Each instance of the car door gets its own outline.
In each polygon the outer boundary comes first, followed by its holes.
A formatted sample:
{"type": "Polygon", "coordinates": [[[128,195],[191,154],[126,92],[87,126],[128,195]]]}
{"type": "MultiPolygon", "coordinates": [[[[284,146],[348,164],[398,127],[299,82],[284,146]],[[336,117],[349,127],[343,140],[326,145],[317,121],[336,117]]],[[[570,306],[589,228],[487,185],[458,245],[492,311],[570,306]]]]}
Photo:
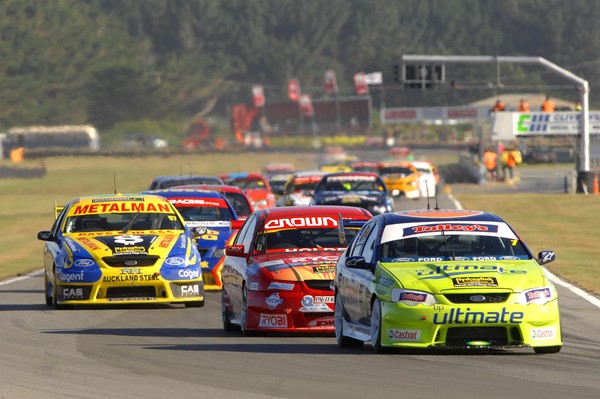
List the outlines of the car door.
{"type": "MultiPolygon", "coordinates": [[[[373,273],[369,270],[354,268],[349,268],[343,265],[338,273],[339,289],[338,293],[341,297],[346,312],[351,321],[355,323],[359,322],[364,324],[366,316],[364,312],[365,305],[364,302],[368,300],[366,290],[373,277],[373,273]]],[[[368,239],[375,228],[376,224],[371,222],[366,224],[357,234],[347,252],[347,257],[361,256],[368,239]]]]}
{"type": "MultiPolygon", "coordinates": [[[[226,256],[224,260],[222,271],[223,288],[229,297],[231,308],[230,310],[237,315],[240,313],[242,298],[242,288],[245,278],[248,265],[248,258],[240,256],[226,256]]],[[[253,240],[258,218],[256,214],[252,214],[244,224],[234,240],[233,245],[244,245],[244,253],[248,254],[252,254],[252,242],[253,240]]]]}
{"type": "Polygon", "coordinates": [[[52,226],[51,230],[52,236],[56,239],[53,241],[46,241],[44,245],[43,254],[43,260],[45,269],[47,274],[54,274],[54,265],[56,261],[60,262],[62,247],[64,245],[62,241],[63,239],[61,229],[66,214],[69,206],[65,206],[59,214],[52,226]]]}

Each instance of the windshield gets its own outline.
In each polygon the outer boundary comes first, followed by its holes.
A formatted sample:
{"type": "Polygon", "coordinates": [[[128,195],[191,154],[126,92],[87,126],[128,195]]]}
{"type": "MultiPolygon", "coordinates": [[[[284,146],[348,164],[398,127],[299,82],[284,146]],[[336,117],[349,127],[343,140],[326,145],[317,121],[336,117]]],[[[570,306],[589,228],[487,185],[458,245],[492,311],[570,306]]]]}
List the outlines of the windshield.
{"type": "Polygon", "coordinates": [[[246,198],[243,194],[231,192],[224,192],[223,194],[234,209],[236,213],[240,217],[246,217],[250,215],[252,211],[248,202],[246,198]]]}
{"type": "Polygon", "coordinates": [[[250,189],[266,189],[264,182],[261,180],[232,180],[227,182],[230,185],[236,186],[240,188],[245,190],[250,189]]]}
{"type": "Polygon", "coordinates": [[[383,243],[380,248],[380,256],[382,261],[387,262],[409,261],[464,260],[529,259],[529,253],[520,240],[511,238],[497,236],[465,234],[449,234],[445,234],[410,237],[383,243]]]}
{"type": "Polygon", "coordinates": [[[234,219],[233,215],[229,208],[213,207],[205,207],[178,207],[178,210],[182,216],[185,221],[230,221],[234,219]]]}
{"type": "Polygon", "coordinates": [[[403,175],[404,176],[409,175],[413,173],[413,170],[407,167],[383,167],[379,169],[379,171],[380,175],[397,174],[403,175]]]}
{"type": "Polygon", "coordinates": [[[340,231],[336,228],[295,229],[268,231],[259,235],[257,239],[258,246],[258,250],[265,249],[268,251],[281,251],[286,249],[309,248],[317,249],[320,248],[345,248],[360,228],[348,227],[344,229],[346,243],[345,244],[340,236],[340,231]]]}
{"type": "Polygon", "coordinates": [[[322,191],[385,191],[384,186],[378,181],[374,179],[370,180],[350,180],[332,179],[328,179],[320,189],[322,191]]]}
{"type": "Polygon", "coordinates": [[[121,230],[127,226],[129,231],[132,230],[183,230],[184,228],[180,221],[175,214],[161,213],[100,213],[100,214],[72,216],[67,217],[64,229],[64,233],[89,232],[112,231],[121,230]],[[128,227],[128,225],[135,216],[135,221],[128,227]]]}

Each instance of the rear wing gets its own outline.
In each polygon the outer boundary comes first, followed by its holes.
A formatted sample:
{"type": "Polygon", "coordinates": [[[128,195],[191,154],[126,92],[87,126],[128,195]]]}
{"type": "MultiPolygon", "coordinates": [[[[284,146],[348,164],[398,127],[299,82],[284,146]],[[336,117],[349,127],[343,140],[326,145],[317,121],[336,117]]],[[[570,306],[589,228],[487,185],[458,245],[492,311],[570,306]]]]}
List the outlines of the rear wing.
{"type": "Polygon", "coordinates": [[[65,206],[63,205],[57,205],[56,201],[54,205],[55,211],[54,218],[57,219],[59,214],[63,210],[65,206]]]}

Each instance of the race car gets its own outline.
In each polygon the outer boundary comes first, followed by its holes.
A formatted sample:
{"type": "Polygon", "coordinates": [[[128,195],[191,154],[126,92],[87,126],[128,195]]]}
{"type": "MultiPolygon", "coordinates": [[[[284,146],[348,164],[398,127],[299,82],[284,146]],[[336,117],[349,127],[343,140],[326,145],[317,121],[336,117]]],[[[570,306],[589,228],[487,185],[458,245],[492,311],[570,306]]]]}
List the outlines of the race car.
{"type": "Polygon", "coordinates": [[[375,161],[362,160],[358,161],[355,161],[350,164],[352,171],[359,172],[365,172],[378,173],[378,163],[380,162],[375,161]]]}
{"type": "Polygon", "coordinates": [[[364,172],[343,172],[341,173],[333,173],[324,175],[315,189],[311,200],[311,204],[316,205],[338,205],[355,206],[364,208],[374,215],[380,214],[393,211],[394,207],[393,200],[388,191],[385,184],[377,174],[364,172]]]}
{"type": "Polygon", "coordinates": [[[56,207],[56,218],[51,230],[38,232],[37,238],[44,241],[45,296],[46,304],[58,309],[75,305],[100,305],[164,303],[182,303],[189,307],[200,307],[204,305],[204,288],[200,266],[201,258],[190,232],[176,208],[165,199],[156,195],[136,194],[108,194],[75,198],[66,205],[56,207]]]}
{"type": "Polygon", "coordinates": [[[172,188],[182,189],[203,190],[213,191],[222,193],[234,209],[239,219],[244,220],[254,211],[251,201],[242,189],[238,187],[229,185],[215,185],[203,184],[195,185],[188,185],[176,186],[172,188]]]}
{"type": "Polygon", "coordinates": [[[404,161],[381,161],[378,166],[378,172],[386,185],[392,196],[404,196],[410,199],[416,199],[420,197],[420,193],[418,183],[418,173],[415,167],[410,162],[404,161]]]}
{"type": "Polygon", "coordinates": [[[214,176],[188,175],[176,175],[172,176],[159,176],[154,178],[150,184],[147,190],[153,190],[164,189],[169,188],[175,186],[191,184],[211,184],[220,185],[225,184],[221,178],[214,176]]]}
{"type": "Polygon", "coordinates": [[[174,189],[148,191],[147,193],[159,195],[165,198],[176,207],[183,218],[187,227],[195,230],[195,240],[201,256],[201,265],[205,290],[218,290],[222,289],[221,276],[221,270],[225,248],[231,236],[236,233],[243,223],[238,217],[234,209],[222,194],[214,191],[183,189],[174,189]]]}
{"type": "Polygon", "coordinates": [[[537,353],[557,353],[562,345],[557,291],[540,266],[556,259],[554,252],[546,250],[535,256],[518,235],[505,221],[496,215],[481,211],[450,209],[404,211],[376,216],[364,226],[337,262],[335,277],[335,329],[337,342],[342,347],[363,345],[365,341],[370,342],[374,353],[389,348],[497,348],[530,347],[537,353]]]}
{"type": "Polygon", "coordinates": [[[247,219],[237,235],[232,245],[227,247],[222,273],[223,286],[222,295],[222,317],[224,330],[229,331],[240,328],[246,336],[258,332],[285,332],[333,334],[333,274],[335,263],[341,253],[361,226],[373,216],[366,211],[355,207],[331,206],[305,207],[282,207],[256,211],[247,219]]]}
{"type": "Polygon", "coordinates": [[[295,173],[284,186],[283,194],[277,199],[277,206],[300,206],[309,205],[316,187],[326,172],[316,171],[304,171],[295,173]]]}
{"type": "Polygon", "coordinates": [[[437,187],[439,180],[439,175],[436,166],[432,163],[428,161],[411,161],[412,165],[414,166],[417,171],[417,180],[420,193],[420,196],[424,198],[431,197],[435,197],[437,192],[437,187]]]}
{"type": "Polygon", "coordinates": [[[251,200],[254,208],[257,209],[265,209],[276,206],[275,196],[272,191],[266,177],[258,173],[234,173],[230,174],[219,176],[226,184],[236,186],[242,189],[251,200]]]}

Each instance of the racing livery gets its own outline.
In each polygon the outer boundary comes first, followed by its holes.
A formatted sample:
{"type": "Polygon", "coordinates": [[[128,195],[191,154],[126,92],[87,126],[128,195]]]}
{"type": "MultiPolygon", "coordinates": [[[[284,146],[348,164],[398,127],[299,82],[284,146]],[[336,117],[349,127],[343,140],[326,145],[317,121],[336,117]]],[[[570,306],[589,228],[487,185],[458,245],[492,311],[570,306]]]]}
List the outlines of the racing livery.
{"type": "Polygon", "coordinates": [[[383,181],[377,174],[364,172],[344,172],[340,173],[333,173],[324,175],[314,191],[311,203],[315,205],[341,205],[361,207],[369,211],[371,214],[376,215],[393,211],[393,201],[383,181]]]}
{"type": "Polygon", "coordinates": [[[173,187],[173,188],[184,189],[203,190],[219,192],[223,194],[224,196],[234,209],[239,219],[245,220],[254,210],[253,206],[250,200],[243,190],[236,186],[224,185],[217,185],[205,184],[195,185],[185,185],[173,187]]]}
{"type": "Polygon", "coordinates": [[[241,188],[251,200],[254,209],[265,209],[276,206],[275,196],[271,189],[270,185],[267,178],[261,174],[257,173],[234,173],[232,174],[223,175],[219,177],[227,184],[241,188]]]}
{"type": "Polygon", "coordinates": [[[223,266],[222,315],[224,329],[228,331],[238,327],[247,335],[257,332],[276,332],[333,333],[333,284],[335,263],[341,253],[358,230],[371,216],[366,210],[354,207],[334,206],[305,206],[301,207],[282,207],[256,211],[247,219],[237,235],[232,245],[227,247],[223,266]]]}
{"type": "Polygon", "coordinates": [[[204,288],[200,266],[201,258],[189,230],[185,228],[183,219],[172,204],[159,196],[142,194],[84,196],[73,199],[65,207],[56,207],[60,211],[50,231],[40,231],[37,238],[44,241],[45,297],[47,305],[59,308],[74,305],[95,305],[145,303],[183,303],[187,306],[199,307],[204,305],[204,288]]]}
{"type": "Polygon", "coordinates": [[[340,346],[360,346],[369,340],[375,353],[387,348],[423,348],[427,347],[478,348],[531,347],[537,353],[556,353],[562,346],[557,291],[544,272],[542,265],[556,259],[553,251],[541,251],[536,258],[513,229],[498,216],[480,211],[435,209],[399,212],[377,216],[365,224],[352,243],[341,256],[336,265],[335,320],[336,339],[340,346]]]}
{"type": "Polygon", "coordinates": [[[232,206],[221,193],[203,190],[183,189],[170,189],[147,192],[164,197],[175,206],[184,219],[186,226],[195,231],[196,243],[202,259],[201,264],[204,282],[205,290],[218,290],[222,289],[221,276],[221,270],[225,247],[231,237],[242,224],[232,206]]]}
{"type": "Polygon", "coordinates": [[[303,171],[293,174],[292,176],[287,182],[283,190],[283,194],[277,199],[277,206],[302,206],[309,205],[316,187],[322,177],[327,173],[320,171],[303,171]]]}
{"type": "Polygon", "coordinates": [[[420,197],[420,193],[418,183],[418,173],[416,168],[408,161],[381,161],[378,167],[379,174],[386,185],[392,196],[404,196],[410,199],[416,199],[420,197]]]}

